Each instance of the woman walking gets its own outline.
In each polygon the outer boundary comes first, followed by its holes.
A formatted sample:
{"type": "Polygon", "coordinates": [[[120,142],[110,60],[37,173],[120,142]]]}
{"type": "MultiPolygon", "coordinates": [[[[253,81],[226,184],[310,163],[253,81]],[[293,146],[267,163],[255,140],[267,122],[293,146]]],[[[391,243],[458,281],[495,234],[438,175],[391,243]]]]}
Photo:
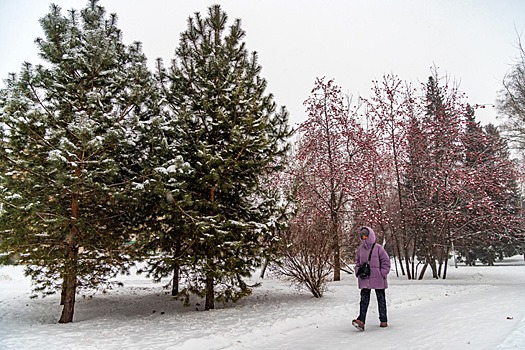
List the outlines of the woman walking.
{"type": "Polygon", "coordinates": [[[362,227],[359,232],[361,243],[356,252],[356,264],[355,269],[358,280],[358,286],[360,290],[360,312],[358,317],[352,321],[352,325],[362,332],[365,328],[366,316],[370,300],[371,289],[375,290],[378,304],[380,327],[387,327],[388,325],[385,289],[388,287],[387,277],[390,270],[390,259],[386,251],[380,244],[376,244],[375,232],[369,227],[362,227]],[[369,263],[369,274],[363,273],[365,263],[369,263]]]}

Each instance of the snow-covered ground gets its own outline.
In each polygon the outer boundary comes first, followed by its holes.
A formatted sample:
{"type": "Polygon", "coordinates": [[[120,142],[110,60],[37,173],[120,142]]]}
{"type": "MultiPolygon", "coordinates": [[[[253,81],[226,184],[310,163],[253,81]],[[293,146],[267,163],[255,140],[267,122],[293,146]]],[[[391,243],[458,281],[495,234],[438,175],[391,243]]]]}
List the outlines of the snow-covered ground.
{"type": "Polygon", "coordinates": [[[387,297],[389,317],[389,328],[379,328],[376,299],[373,292],[365,332],[359,332],[351,326],[351,320],[357,315],[359,294],[354,276],[344,275],[342,281],[330,283],[329,290],[322,299],[315,299],[306,291],[299,291],[270,276],[264,279],[253,278],[263,284],[251,296],[233,305],[221,306],[211,311],[201,311],[203,303],[186,308],[172,298],[162,287],[134,274],[121,277],[126,286],[92,297],[78,298],[75,311],[75,323],[57,324],[61,309],[58,295],[41,299],[30,299],[30,280],[24,276],[20,267],[0,266],[0,349],[272,349],[481,349],[525,349],[525,263],[522,256],[517,256],[491,267],[483,266],[450,268],[447,280],[410,281],[391,273],[387,297]]]}

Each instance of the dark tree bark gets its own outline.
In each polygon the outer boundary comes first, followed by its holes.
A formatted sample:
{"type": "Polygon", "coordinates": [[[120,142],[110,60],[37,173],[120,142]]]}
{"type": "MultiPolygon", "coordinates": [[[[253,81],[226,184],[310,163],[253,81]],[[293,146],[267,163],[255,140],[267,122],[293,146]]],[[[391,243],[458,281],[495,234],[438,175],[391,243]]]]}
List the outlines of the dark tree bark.
{"type": "Polygon", "coordinates": [[[205,306],[205,310],[209,310],[214,309],[214,278],[209,276],[206,279],[206,295],[205,306]]]}
{"type": "Polygon", "coordinates": [[[179,269],[180,269],[178,264],[174,264],[173,269],[173,278],[171,295],[174,296],[176,296],[179,292],[179,269]]]}

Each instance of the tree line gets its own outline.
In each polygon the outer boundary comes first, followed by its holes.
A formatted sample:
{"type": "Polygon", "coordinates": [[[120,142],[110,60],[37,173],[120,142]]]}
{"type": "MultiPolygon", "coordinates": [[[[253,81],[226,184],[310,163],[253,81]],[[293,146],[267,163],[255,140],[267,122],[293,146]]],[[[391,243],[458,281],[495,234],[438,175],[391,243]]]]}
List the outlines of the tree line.
{"type": "MultiPolygon", "coordinates": [[[[328,245],[321,255],[325,256],[324,265],[309,269],[308,281],[321,291],[329,271],[333,270],[333,279],[338,281],[345,262],[337,263],[345,256],[352,255],[359,240],[348,232],[355,232],[364,224],[377,228],[381,241],[395,259],[396,272],[410,279],[422,279],[429,267],[434,278],[447,278],[447,260],[453,255],[471,265],[478,259],[492,265],[498,258],[524,253],[524,235],[520,164],[511,157],[508,143],[493,124],[483,126],[475,120],[475,108],[469,105],[465,96],[434,68],[427,82],[415,88],[395,75],[385,75],[381,81],[374,81],[371,98],[360,98],[353,106],[333,80],[317,79],[311,94],[305,103],[309,118],[298,128],[298,141],[289,161],[287,186],[294,189],[297,214],[290,222],[290,229],[305,233],[290,238],[299,245],[310,240],[313,254],[319,254],[319,247],[328,245]],[[312,231],[312,222],[319,223],[326,233],[320,236],[312,231]]],[[[286,270],[295,269],[285,265],[286,270]]]]}
{"type": "Polygon", "coordinates": [[[238,19],[228,27],[226,14],[217,6],[210,6],[206,18],[197,13],[189,19],[170,67],[166,67],[159,60],[156,74],[149,71],[140,43],[124,45],[115,14],[108,16],[96,0],[92,0],[79,12],[73,10],[63,15],[59,6],[51,5],[49,13],[40,21],[45,34],[35,42],[46,65],[25,64],[18,75],[10,75],[0,96],[1,143],[0,186],[2,206],[0,244],[3,262],[13,259],[26,266],[36,291],[45,295],[61,290],[63,309],[59,322],[72,322],[76,294],[83,289],[108,288],[117,272],[127,272],[135,260],[147,261],[143,271],[156,280],[173,275],[173,294],[184,299],[195,293],[206,298],[205,309],[212,309],[216,301],[236,300],[251,291],[243,280],[271,249],[278,213],[277,198],[260,185],[260,178],[277,170],[288,148],[289,127],[287,110],[276,105],[261,75],[256,53],[249,53],[243,41],[245,34],[238,19]]]}
{"type": "Polygon", "coordinates": [[[511,254],[523,240],[517,165],[510,159],[508,148],[495,126],[481,127],[474,119],[474,110],[457,90],[444,85],[436,73],[418,90],[391,75],[376,83],[373,96],[352,107],[332,80],[318,79],[305,105],[308,116],[293,140],[286,109],[275,104],[254,53],[247,51],[240,19],[229,25],[226,13],[217,5],[210,7],[205,17],[198,13],[190,18],[168,67],[160,59],[151,73],[139,42],[124,45],[115,14],[108,15],[97,0],[90,0],[84,9],[63,14],[55,4],[40,22],[45,36],[35,41],[45,65],[24,64],[19,74],[11,74],[0,92],[0,262],[24,264],[37,296],[61,292],[61,324],[73,321],[75,297],[82,290],[112,288],[117,273],[128,273],[137,260],[144,262],[140,271],[156,281],[171,277],[171,294],[189,304],[191,294],[205,298],[205,310],[213,309],[216,302],[234,301],[252,292],[244,279],[269,262],[277,273],[307,287],[317,297],[322,296],[329,273],[337,281],[355,242],[351,234],[356,226],[367,224],[377,228],[404,275],[415,279],[418,262],[431,268],[435,277],[446,275],[446,260],[452,248],[464,256],[489,257],[489,252],[511,254]]]}

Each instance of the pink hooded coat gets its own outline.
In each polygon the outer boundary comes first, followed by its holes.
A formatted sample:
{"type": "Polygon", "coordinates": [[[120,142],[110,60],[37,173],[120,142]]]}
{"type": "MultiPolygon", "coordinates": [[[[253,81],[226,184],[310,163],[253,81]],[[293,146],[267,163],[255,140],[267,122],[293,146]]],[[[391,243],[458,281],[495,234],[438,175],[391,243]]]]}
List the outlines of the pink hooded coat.
{"type": "MultiPolygon", "coordinates": [[[[371,272],[369,278],[364,279],[359,277],[358,282],[359,289],[384,289],[388,288],[387,276],[390,271],[391,264],[390,263],[390,259],[386,251],[381,245],[376,243],[374,246],[370,262],[370,268],[371,272]]],[[[365,227],[369,230],[369,235],[367,239],[361,243],[356,252],[356,262],[355,271],[357,271],[360,265],[368,260],[370,249],[376,240],[375,233],[370,227],[365,227]]]]}

